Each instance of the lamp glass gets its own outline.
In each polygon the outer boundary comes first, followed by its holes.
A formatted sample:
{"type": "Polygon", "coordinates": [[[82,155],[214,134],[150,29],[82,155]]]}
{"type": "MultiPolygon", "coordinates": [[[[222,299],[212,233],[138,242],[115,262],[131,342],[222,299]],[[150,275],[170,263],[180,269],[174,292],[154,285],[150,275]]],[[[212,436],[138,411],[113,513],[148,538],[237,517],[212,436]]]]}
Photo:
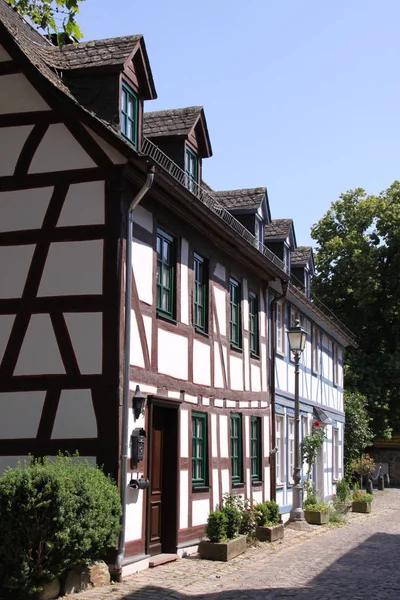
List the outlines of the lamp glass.
{"type": "Polygon", "coordinates": [[[300,321],[296,319],[295,325],[288,329],[287,333],[290,349],[293,352],[303,352],[305,347],[307,334],[305,330],[300,326],[300,321]]]}

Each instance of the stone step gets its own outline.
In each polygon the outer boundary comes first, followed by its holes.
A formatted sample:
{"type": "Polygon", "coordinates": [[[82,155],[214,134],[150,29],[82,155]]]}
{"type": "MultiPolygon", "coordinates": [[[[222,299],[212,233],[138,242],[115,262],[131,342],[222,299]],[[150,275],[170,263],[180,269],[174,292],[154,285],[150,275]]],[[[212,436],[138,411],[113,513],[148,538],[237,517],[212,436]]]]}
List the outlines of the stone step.
{"type": "Polygon", "coordinates": [[[171,562],[175,561],[179,558],[177,554],[173,554],[161,553],[161,554],[151,557],[149,563],[149,567],[152,568],[171,562]]]}

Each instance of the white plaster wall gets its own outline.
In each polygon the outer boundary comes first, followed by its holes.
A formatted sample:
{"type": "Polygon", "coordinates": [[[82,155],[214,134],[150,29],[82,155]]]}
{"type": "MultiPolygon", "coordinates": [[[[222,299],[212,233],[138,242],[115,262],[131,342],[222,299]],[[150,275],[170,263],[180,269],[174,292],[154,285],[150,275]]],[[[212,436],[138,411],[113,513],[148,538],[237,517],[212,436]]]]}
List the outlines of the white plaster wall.
{"type": "Polygon", "coordinates": [[[143,320],[144,324],[147,343],[149,354],[150,362],[151,364],[152,348],[152,319],[150,316],[142,315],[143,320]]]}
{"type": "Polygon", "coordinates": [[[287,385],[287,372],[286,363],[282,360],[278,358],[275,363],[276,365],[276,387],[280,389],[285,390],[287,385]]]}
{"type": "Polygon", "coordinates": [[[53,191],[53,187],[43,187],[24,190],[0,192],[0,231],[5,232],[41,228],[46,211],[53,191]]]}
{"type": "Polygon", "coordinates": [[[264,491],[264,496],[265,500],[269,500],[270,498],[270,490],[271,474],[270,467],[264,467],[264,481],[263,485],[264,491]]]}
{"type": "Polygon", "coordinates": [[[7,149],[7,151],[2,153],[0,163],[0,177],[13,175],[14,170],[23,147],[29,135],[33,128],[33,125],[25,125],[27,126],[5,127],[0,128],[0,148],[7,149]]]}
{"type": "Polygon", "coordinates": [[[14,375],[65,374],[65,370],[58,346],[49,314],[32,314],[15,369],[14,375]]]}
{"type": "Polygon", "coordinates": [[[245,370],[244,379],[244,390],[249,390],[251,389],[250,384],[250,362],[249,345],[249,341],[246,337],[243,340],[243,357],[245,370]]]}
{"type": "Polygon", "coordinates": [[[75,354],[80,370],[82,374],[100,374],[102,371],[102,313],[66,313],[64,315],[75,354]]]}
{"type": "Polygon", "coordinates": [[[220,280],[225,281],[226,281],[226,270],[224,266],[219,263],[217,263],[215,267],[214,272],[215,276],[219,278],[220,280]]]}
{"type": "Polygon", "coordinates": [[[261,378],[260,367],[256,365],[252,364],[251,363],[250,369],[251,367],[251,388],[253,392],[257,392],[261,391],[261,378]]]}
{"type": "Polygon", "coordinates": [[[52,296],[92,294],[102,294],[103,240],[94,241],[70,242],[56,242],[51,245],[37,296],[52,296]]]}
{"type": "Polygon", "coordinates": [[[212,472],[212,479],[213,493],[213,497],[214,507],[219,504],[221,499],[219,487],[219,473],[218,469],[213,469],[212,472]]]}
{"type": "Polygon", "coordinates": [[[105,196],[105,181],[94,181],[75,184],[70,185],[60,216],[58,221],[57,226],[74,226],[96,224],[104,224],[105,220],[104,212],[105,196]]]}
{"type": "Polygon", "coordinates": [[[96,133],[89,128],[83,125],[88,132],[93,138],[114,164],[124,164],[127,162],[127,158],[125,157],[112,146],[102,138],[96,133]]]}
{"type": "Polygon", "coordinates": [[[204,499],[202,500],[193,500],[192,505],[192,525],[193,527],[204,524],[207,522],[208,515],[210,511],[210,499],[204,499]]]}
{"type": "Polygon", "coordinates": [[[224,388],[223,371],[223,366],[221,360],[219,346],[218,342],[214,341],[214,386],[217,388],[224,388]]]}
{"type": "Polygon", "coordinates": [[[16,392],[0,393],[0,439],[12,439],[35,438],[37,434],[46,393],[43,391],[30,391],[28,392],[16,392]]]}
{"type": "Polygon", "coordinates": [[[142,347],[137,323],[136,314],[134,310],[131,310],[131,326],[130,349],[130,364],[144,368],[145,365],[142,347]]]}
{"type": "Polygon", "coordinates": [[[263,439],[264,457],[268,457],[270,453],[270,421],[269,417],[265,416],[263,418],[263,439]]]}
{"type": "Polygon", "coordinates": [[[219,415],[219,420],[220,442],[220,458],[229,458],[229,454],[228,431],[228,417],[225,415],[219,415]]]}
{"type": "Polygon", "coordinates": [[[188,470],[180,470],[180,511],[179,528],[184,529],[188,527],[189,488],[189,477],[188,470]]]}
{"type": "MultiPolygon", "coordinates": [[[[126,528],[126,540],[131,541],[141,539],[142,535],[142,518],[143,512],[144,492],[140,490],[133,490],[128,487],[127,493],[126,516],[125,524],[126,528]]],[[[131,479],[131,473],[128,473],[126,483],[127,487],[131,479]]]]}
{"type": "Polygon", "coordinates": [[[243,359],[232,355],[230,357],[230,381],[232,390],[243,390],[243,359]]]}
{"type": "Polygon", "coordinates": [[[189,271],[188,267],[189,255],[189,244],[186,239],[182,238],[181,241],[181,322],[185,324],[189,324],[189,271]]]}
{"type": "Polygon", "coordinates": [[[265,303],[263,290],[259,290],[259,300],[260,304],[259,309],[259,316],[260,332],[260,336],[262,337],[266,337],[266,324],[265,303]]]}
{"type": "Polygon", "coordinates": [[[248,284],[247,279],[244,278],[242,281],[242,295],[243,299],[242,303],[243,317],[243,329],[246,331],[250,330],[249,329],[249,317],[248,294],[248,284]]]}
{"type": "Polygon", "coordinates": [[[22,294],[25,285],[35,246],[31,245],[19,246],[0,246],[0,298],[20,298],[22,294]]]}
{"type": "Polygon", "coordinates": [[[222,498],[224,494],[229,492],[230,490],[230,485],[229,470],[227,469],[223,469],[222,468],[221,473],[222,491],[221,496],[222,498]]]}
{"type": "Polygon", "coordinates": [[[254,491],[252,495],[253,499],[255,504],[262,503],[263,499],[263,496],[262,491],[254,491]]]}
{"type": "Polygon", "coordinates": [[[77,390],[63,390],[60,399],[52,434],[52,439],[58,439],[97,438],[97,424],[90,390],[85,389],[77,390]]]}
{"type": "Polygon", "coordinates": [[[3,358],[6,347],[7,346],[11,331],[15,319],[15,315],[0,315],[0,365],[3,358]]]}
{"type": "Polygon", "coordinates": [[[222,336],[226,336],[226,294],[225,290],[222,290],[214,286],[214,295],[216,311],[218,318],[220,333],[222,336]]]}
{"type": "Polygon", "coordinates": [[[289,393],[294,394],[294,386],[295,382],[294,375],[294,364],[292,363],[288,363],[287,368],[287,380],[288,384],[287,385],[287,389],[289,393]]]}
{"type": "Polygon", "coordinates": [[[140,300],[150,305],[153,303],[153,250],[151,246],[134,238],[132,246],[132,261],[133,271],[140,300]]]}
{"type": "Polygon", "coordinates": [[[134,210],[132,214],[134,223],[136,223],[149,232],[153,234],[153,217],[152,213],[139,204],[134,210]]]}
{"type": "Polygon", "coordinates": [[[193,379],[194,383],[210,386],[211,384],[211,353],[209,345],[194,339],[193,344],[193,379]]]}
{"type": "Polygon", "coordinates": [[[180,399],[181,395],[180,392],[171,390],[168,390],[168,397],[171,398],[180,399]]]}
{"type": "MultiPolygon", "coordinates": [[[[29,461],[29,456],[0,456],[0,477],[8,467],[14,468],[18,466],[18,464],[24,465],[24,461],[29,461]]],[[[0,55],[0,62],[2,62],[1,59],[1,52],[0,55]]]]}
{"type": "Polygon", "coordinates": [[[29,169],[29,174],[44,172],[62,171],[96,167],[96,164],[62,123],[50,125],[41,142],[34,156],[29,169]]]}
{"type": "Polygon", "coordinates": [[[182,336],[165,331],[159,328],[158,331],[158,371],[176,378],[184,380],[187,380],[188,376],[188,339],[182,336]]]}
{"type": "Polygon", "coordinates": [[[11,57],[6,51],[3,46],[0,45],[0,62],[4,62],[12,60],[11,57]]]}
{"type": "Polygon", "coordinates": [[[262,343],[260,344],[261,354],[260,358],[261,362],[261,369],[262,385],[262,389],[263,391],[267,391],[268,387],[267,380],[267,353],[266,344],[262,343]]]}
{"type": "Polygon", "coordinates": [[[198,404],[198,396],[196,395],[192,395],[185,393],[184,396],[185,402],[188,402],[194,404],[198,404]]]}
{"type": "Polygon", "coordinates": [[[0,85],[2,92],[0,95],[0,114],[16,113],[20,113],[32,111],[39,111],[50,110],[50,108],[41,96],[22,73],[11,74],[0,76],[0,85]]]}
{"type": "Polygon", "coordinates": [[[181,458],[189,458],[189,411],[184,409],[180,410],[180,454],[181,458]]]}
{"type": "Polygon", "coordinates": [[[218,457],[217,435],[217,415],[215,414],[211,414],[211,447],[212,457],[218,457]]]}

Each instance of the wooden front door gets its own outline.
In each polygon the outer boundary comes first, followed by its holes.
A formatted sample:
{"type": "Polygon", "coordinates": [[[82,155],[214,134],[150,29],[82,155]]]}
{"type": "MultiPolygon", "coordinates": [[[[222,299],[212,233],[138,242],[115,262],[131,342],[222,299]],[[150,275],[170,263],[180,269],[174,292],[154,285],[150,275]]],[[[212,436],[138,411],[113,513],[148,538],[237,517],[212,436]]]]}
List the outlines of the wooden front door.
{"type": "Polygon", "coordinates": [[[177,451],[178,446],[177,437],[178,428],[177,424],[178,410],[151,403],[150,409],[151,429],[149,451],[149,478],[150,482],[148,500],[147,537],[147,554],[154,555],[164,552],[175,553],[177,548],[177,468],[178,464],[177,451]]]}

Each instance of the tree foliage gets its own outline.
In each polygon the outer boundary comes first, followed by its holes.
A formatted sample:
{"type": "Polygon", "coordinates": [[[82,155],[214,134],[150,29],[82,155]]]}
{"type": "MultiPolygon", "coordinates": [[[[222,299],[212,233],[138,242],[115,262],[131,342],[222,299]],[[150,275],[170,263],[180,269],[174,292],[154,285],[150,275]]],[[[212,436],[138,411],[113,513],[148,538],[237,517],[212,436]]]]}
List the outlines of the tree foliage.
{"type": "Polygon", "coordinates": [[[346,388],[366,395],[371,416],[374,434],[387,437],[400,426],[400,293],[400,182],[396,181],[378,196],[368,195],[360,188],[341,195],[324,216],[312,229],[311,235],[316,242],[316,258],[317,275],[313,283],[313,292],[356,334],[359,348],[348,350],[346,354],[346,388]]]}
{"type": "Polygon", "coordinates": [[[353,465],[353,461],[360,458],[365,450],[372,442],[373,437],[370,425],[370,418],[367,412],[367,399],[359,393],[353,392],[345,391],[344,396],[345,419],[344,444],[344,452],[345,474],[347,480],[351,480],[354,470],[353,465]]]}
{"type": "Polygon", "coordinates": [[[83,0],[8,0],[6,1],[18,11],[22,16],[26,17],[35,25],[47,33],[57,33],[59,45],[63,43],[66,36],[75,38],[78,40],[82,37],[82,33],[76,20],[76,17],[79,12],[79,5],[83,0]]]}

